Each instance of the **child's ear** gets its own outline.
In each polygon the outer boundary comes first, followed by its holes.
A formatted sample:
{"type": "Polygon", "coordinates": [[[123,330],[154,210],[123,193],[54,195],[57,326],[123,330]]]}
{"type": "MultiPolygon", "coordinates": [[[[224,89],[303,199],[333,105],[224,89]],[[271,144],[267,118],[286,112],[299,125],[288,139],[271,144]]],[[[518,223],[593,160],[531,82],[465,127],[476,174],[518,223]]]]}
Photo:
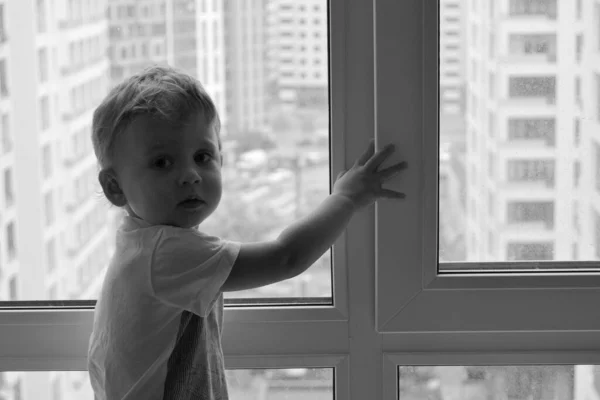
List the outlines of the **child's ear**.
{"type": "Polygon", "coordinates": [[[109,200],[112,204],[118,207],[122,207],[128,203],[117,179],[115,171],[111,168],[107,169],[100,171],[98,179],[102,187],[103,191],[105,195],[109,200]]]}

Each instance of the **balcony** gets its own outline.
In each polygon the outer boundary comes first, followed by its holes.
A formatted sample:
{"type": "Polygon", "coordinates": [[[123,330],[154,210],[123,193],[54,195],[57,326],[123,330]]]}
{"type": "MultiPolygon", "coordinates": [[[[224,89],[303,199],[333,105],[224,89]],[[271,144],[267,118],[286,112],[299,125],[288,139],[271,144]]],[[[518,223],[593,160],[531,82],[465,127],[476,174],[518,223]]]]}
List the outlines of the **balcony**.
{"type": "Polygon", "coordinates": [[[510,189],[518,191],[526,192],[530,192],[538,190],[543,190],[554,189],[555,185],[555,181],[554,178],[545,178],[547,179],[527,180],[522,180],[508,179],[503,181],[503,185],[505,189],[510,189]]]}
{"type": "Polygon", "coordinates": [[[499,62],[502,64],[555,64],[557,60],[557,57],[555,53],[513,53],[499,57],[499,62]]]}
{"type": "Polygon", "coordinates": [[[87,18],[81,18],[65,19],[59,22],[59,29],[64,30],[72,29],[83,25],[97,22],[106,19],[106,16],[104,12],[92,15],[87,18]]]}
{"type": "Polygon", "coordinates": [[[555,147],[554,142],[549,139],[537,138],[533,139],[513,139],[505,140],[498,143],[504,149],[510,150],[525,149],[539,149],[548,148],[550,149],[555,147]]]}
{"type": "Polygon", "coordinates": [[[521,18],[544,17],[553,20],[557,20],[557,0],[511,0],[509,8],[509,18],[521,18]]]}
{"type": "Polygon", "coordinates": [[[505,224],[505,228],[509,231],[521,231],[529,233],[535,232],[546,231],[552,231],[554,227],[554,221],[533,220],[535,221],[520,221],[516,220],[514,221],[510,221],[505,224]]]}
{"type": "Polygon", "coordinates": [[[556,99],[554,95],[542,96],[525,96],[505,97],[502,102],[507,105],[522,107],[533,107],[556,106],[556,99]]]}

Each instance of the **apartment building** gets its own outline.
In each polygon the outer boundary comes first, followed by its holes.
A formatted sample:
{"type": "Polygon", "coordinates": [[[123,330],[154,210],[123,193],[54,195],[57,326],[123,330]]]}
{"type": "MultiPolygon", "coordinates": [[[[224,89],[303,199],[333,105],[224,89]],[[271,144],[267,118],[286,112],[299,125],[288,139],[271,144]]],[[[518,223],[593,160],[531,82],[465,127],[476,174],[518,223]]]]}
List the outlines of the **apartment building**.
{"type": "Polygon", "coordinates": [[[300,2],[289,0],[269,0],[268,5],[268,41],[269,79],[273,86],[274,95],[280,102],[302,106],[315,106],[326,105],[328,101],[328,66],[325,61],[328,57],[328,48],[327,27],[327,2],[320,0],[304,0],[300,2]]]}
{"type": "Polygon", "coordinates": [[[440,118],[447,119],[453,117],[462,117],[464,111],[465,65],[466,25],[465,23],[467,3],[460,0],[440,0],[439,10],[440,16],[440,33],[439,37],[440,67],[439,79],[440,101],[440,118]]]}
{"type": "Polygon", "coordinates": [[[600,49],[598,35],[600,10],[598,1],[532,0],[468,1],[466,28],[468,41],[466,54],[467,88],[467,207],[468,213],[467,258],[471,261],[593,260],[600,256],[599,224],[600,196],[598,181],[600,157],[597,137],[598,125],[598,53],[600,49]]]}
{"type": "MultiPolygon", "coordinates": [[[[0,204],[0,253],[2,300],[29,300],[92,299],[99,288],[95,278],[102,274],[112,251],[112,244],[105,217],[108,208],[94,194],[98,191],[96,162],[90,143],[92,111],[108,89],[107,28],[104,1],[82,2],[63,0],[38,0],[30,2],[0,1],[0,115],[1,143],[0,162],[2,193],[0,204]],[[34,18],[21,18],[29,14],[34,18]]],[[[52,391],[65,391],[62,373],[33,374],[12,372],[4,375],[2,392],[10,391],[17,398],[42,398],[52,391]]]]}
{"type": "Polygon", "coordinates": [[[226,126],[225,81],[224,72],[225,54],[223,32],[224,18],[222,1],[194,0],[109,0],[107,13],[109,17],[110,31],[110,45],[109,50],[111,69],[111,85],[115,85],[125,78],[152,64],[167,64],[180,69],[199,79],[219,109],[222,123],[226,126]]]}
{"type": "Polygon", "coordinates": [[[266,42],[267,38],[266,19],[267,4],[265,0],[246,2],[230,0],[224,2],[225,33],[224,38],[226,51],[225,56],[225,73],[228,123],[228,131],[236,135],[252,132],[264,132],[269,122],[266,111],[267,102],[266,95],[266,42]]]}

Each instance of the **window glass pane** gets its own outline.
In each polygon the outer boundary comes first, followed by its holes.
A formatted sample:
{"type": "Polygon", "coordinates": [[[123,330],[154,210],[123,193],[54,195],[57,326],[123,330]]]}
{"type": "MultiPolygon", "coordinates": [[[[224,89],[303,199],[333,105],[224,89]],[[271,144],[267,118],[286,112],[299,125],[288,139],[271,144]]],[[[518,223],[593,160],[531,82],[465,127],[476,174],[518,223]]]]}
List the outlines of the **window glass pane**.
{"type": "MultiPolygon", "coordinates": [[[[224,160],[222,169],[223,193],[218,209],[199,226],[200,231],[234,241],[251,242],[275,239],[290,223],[312,211],[329,193],[329,82],[327,0],[214,2],[209,7],[193,0],[139,2],[127,0],[90,2],[58,0],[35,2],[33,6],[1,7],[0,17],[14,21],[23,19],[22,10],[32,11],[31,30],[1,25],[8,39],[0,44],[0,183],[2,190],[0,205],[0,265],[10,273],[42,277],[35,285],[21,281],[18,301],[48,300],[52,292],[61,300],[95,300],[115,248],[115,235],[124,211],[109,204],[100,187],[91,137],[92,113],[113,86],[151,64],[169,64],[199,78],[219,110],[224,160]],[[42,36],[52,33],[51,47],[39,47],[42,36]],[[311,22],[300,28],[298,7],[306,7],[302,16],[311,22]],[[19,96],[12,96],[9,88],[19,89],[19,96]],[[48,243],[52,243],[52,257],[48,256],[48,243]],[[34,64],[24,69],[26,59],[34,64]],[[11,128],[8,121],[13,121],[18,130],[11,128]]],[[[261,298],[286,304],[302,301],[332,304],[331,255],[329,251],[306,272],[296,278],[256,290],[225,293],[227,302],[261,298]]],[[[6,290],[0,300],[9,300],[6,290]]]]}
{"type": "MultiPolygon", "coordinates": [[[[226,376],[230,400],[334,400],[334,387],[333,368],[295,368],[293,369],[232,369],[226,371],[226,376]]],[[[0,372],[0,394],[4,399],[41,400],[93,400],[94,398],[87,371],[38,371],[14,372],[0,372]]]]}
{"type": "Polygon", "coordinates": [[[597,399],[600,395],[600,366],[594,365],[523,365],[519,366],[398,366],[399,400],[497,400],[516,399],[539,400],[576,400],[597,399]]]}
{"type": "Polygon", "coordinates": [[[600,3],[595,0],[480,0],[439,0],[440,23],[439,70],[440,164],[439,171],[439,272],[579,270],[600,269],[600,259],[600,148],[600,67],[594,60],[600,53],[600,3]],[[590,15],[575,24],[573,20],[576,15],[590,15]],[[561,264],[552,261],[580,263],[561,264]],[[477,11],[469,3],[477,4],[477,11]]]}

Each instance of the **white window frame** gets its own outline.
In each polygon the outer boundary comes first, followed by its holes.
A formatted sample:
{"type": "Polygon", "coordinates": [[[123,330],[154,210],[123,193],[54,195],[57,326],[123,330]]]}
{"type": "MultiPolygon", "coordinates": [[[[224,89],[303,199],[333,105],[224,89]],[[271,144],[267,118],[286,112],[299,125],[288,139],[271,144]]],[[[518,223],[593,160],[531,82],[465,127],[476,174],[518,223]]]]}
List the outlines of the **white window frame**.
{"type": "MultiPolygon", "coordinates": [[[[335,368],[335,399],[371,398],[375,386],[380,387],[377,379],[381,366],[378,335],[373,331],[373,324],[363,324],[365,320],[374,320],[374,262],[373,233],[374,215],[372,209],[356,215],[345,233],[336,240],[332,255],[333,266],[334,306],[226,308],[223,347],[227,368],[283,368],[296,367],[335,368]],[[356,292],[352,297],[347,294],[352,291],[356,292]]],[[[373,2],[349,2],[334,0],[330,3],[331,123],[331,183],[345,166],[349,168],[364,150],[373,134],[373,2]]],[[[63,305],[72,309],[13,309],[0,311],[0,371],[83,371],[87,369],[87,350],[93,322],[93,308],[76,306],[67,302],[63,305]]],[[[33,12],[31,2],[16,2],[11,9],[16,16],[33,12]]],[[[17,65],[27,65],[31,56],[15,51],[10,63],[17,65]]],[[[20,28],[33,31],[34,21],[25,21],[20,28]]],[[[26,243],[27,233],[19,231],[18,243],[26,243]]]]}
{"type": "MultiPolygon", "coordinates": [[[[443,347],[463,350],[492,351],[499,347],[499,340],[507,341],[502,346],[525,349],[544,348],[532,338],[553,337],[551,349],[558,350],[595,348],[600,344],[600,320],[597,316],[596,306],[600,300],[600,275],[589,270],[598,267],[599,262],[554,262],[553,267],[576,268],[584,272],[572,273],[565,272],[513,274],[471,274],[449,275],[438,274],[437,234],[438,138],[438,5],[436,0],[425,0],[417,2],[398,2],[391,0],[378,0],[376,10],[376,54],[385,54],[384,59],[377,57],[376,70],[377,137],[385,143],[394,142],[408,161],[411,171],[405,178],[403,186],[409,194],[404,207],[383,203],[377,205],[377,331],[384,333],[401,333],[411,335],[427,332],[446,342],[443,347]],[[398,110],[411,109],[410,113],[402,113],[402,124],[398,123],[398,110]],[[449,334],[457,332],[470,335],[470,343],[464,342],[464,335],[449,334]],[[413,78],[405,81],[399,75],[413,78]]],[[[521,263],[524,268],[534,268],[536,263],[521,263]]],[[[428,343],[421,338],[419,342],[427,348],[428,343]]],[[[474,262],[470,267],[478,268],[474,262]]]]}

